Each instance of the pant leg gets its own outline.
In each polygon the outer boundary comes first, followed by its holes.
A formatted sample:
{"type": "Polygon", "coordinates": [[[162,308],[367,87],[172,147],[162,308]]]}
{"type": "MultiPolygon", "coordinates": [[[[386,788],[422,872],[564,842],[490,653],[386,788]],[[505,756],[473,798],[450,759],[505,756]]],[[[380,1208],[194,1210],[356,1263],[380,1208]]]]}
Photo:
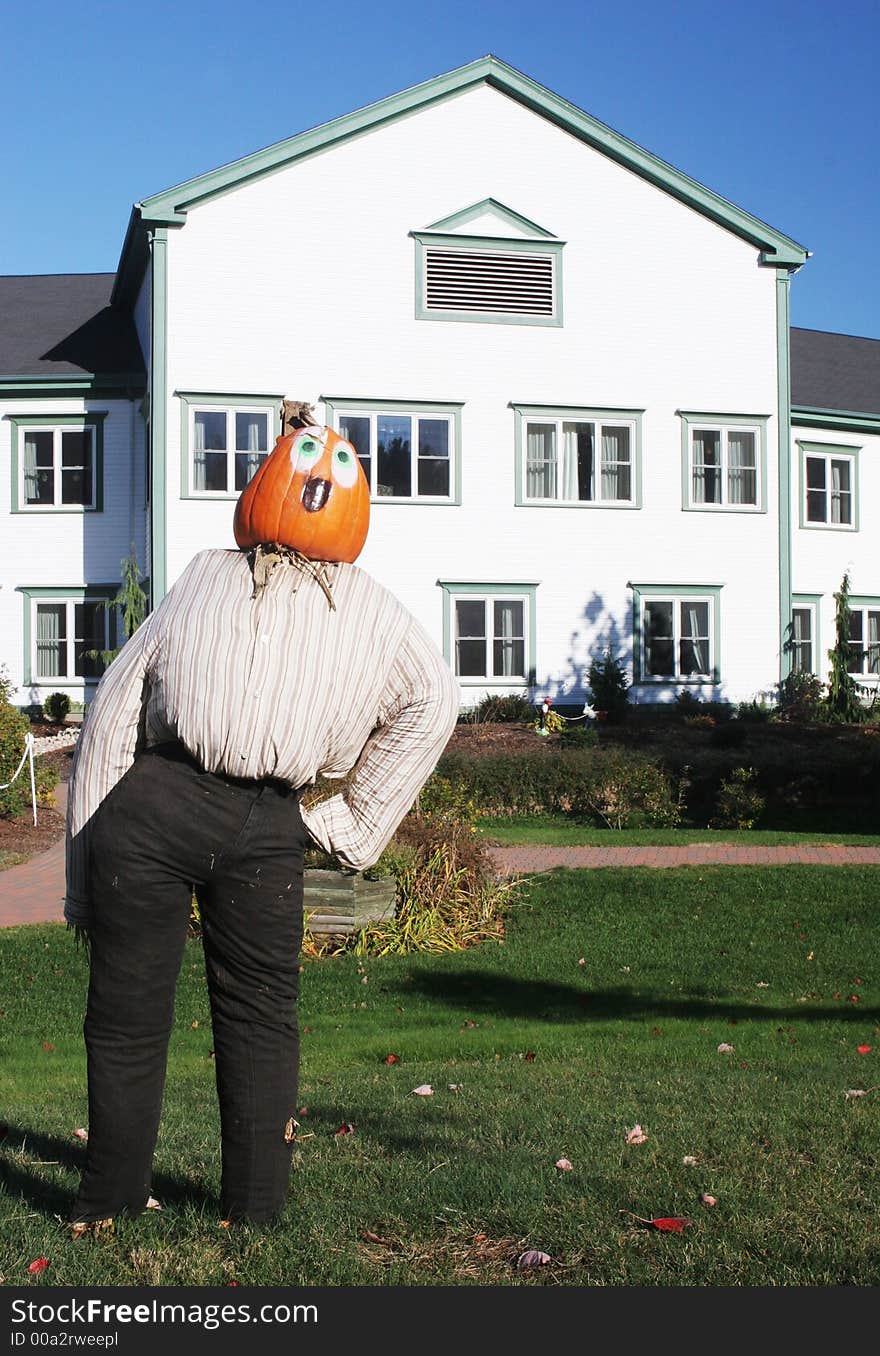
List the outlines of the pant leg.
{"type": "Polygon", "coordinates": [[[222,1171],[221,1208],[224,1218],[247,1218],[257,1223],[271,1219],[283,1205],[289,1180],[299,1063],[299,1035],[296,1011],[302,931],[302,859],[306,836],[296,796],[267,787],[258,794],[241,835],[221,855],[208,882],[202,925],[213,1025],[216,1075],[222,1127],[222,1171]]]}

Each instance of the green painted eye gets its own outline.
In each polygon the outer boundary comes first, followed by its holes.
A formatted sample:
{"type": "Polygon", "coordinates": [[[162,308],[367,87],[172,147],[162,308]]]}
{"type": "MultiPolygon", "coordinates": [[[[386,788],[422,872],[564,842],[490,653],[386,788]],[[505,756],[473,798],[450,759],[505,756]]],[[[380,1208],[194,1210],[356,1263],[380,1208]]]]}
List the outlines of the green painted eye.
{"type": "Polygon", "coordinates": [[[348,488],[354,485],[357,479],[358,467],[356,454],[353,448],[349,444],[341,442],[334,447],[332,462],[333,478],[342,486],[348,488]]]}
{"type": "Polygon", "coordinates": [[[323,447],[320,441],[311,435],[306,435],[300,437],[293,445],[291,452],[291,458],[294,468],[298,467],[305,470],[310,469],[319,459],[323,451],[323,447]]]}

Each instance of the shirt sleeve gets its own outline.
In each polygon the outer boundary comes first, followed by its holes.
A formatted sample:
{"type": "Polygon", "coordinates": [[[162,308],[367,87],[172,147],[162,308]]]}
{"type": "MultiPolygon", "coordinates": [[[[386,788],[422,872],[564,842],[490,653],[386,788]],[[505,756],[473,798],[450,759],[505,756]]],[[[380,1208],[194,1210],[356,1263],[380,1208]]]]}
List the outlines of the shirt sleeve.
{"type": "Polygon", "coordinates": [[[432,640],[414,619],[393,665],[380,700],[378,725],[365,744],[350,782],[343,792],[302,811],[306,831],[327,851],[335,854],[343,864],[359,871],[375,863],[433,769],[447,743],[458,716],[459,704],[458,685],[432,640]]]}
{"type": "Polygon", "coordinates": [[[157,612],[142,624],[107,669],[89,706],[74,756],[69,787],[66,832],[66,881],[65,918],[71,925],[88,927],[90,912],[90,887],[88,869],[89,842],[92,820],[102,802],[134,762],[148,693],[150,664],[155,648],[157,612]]]}

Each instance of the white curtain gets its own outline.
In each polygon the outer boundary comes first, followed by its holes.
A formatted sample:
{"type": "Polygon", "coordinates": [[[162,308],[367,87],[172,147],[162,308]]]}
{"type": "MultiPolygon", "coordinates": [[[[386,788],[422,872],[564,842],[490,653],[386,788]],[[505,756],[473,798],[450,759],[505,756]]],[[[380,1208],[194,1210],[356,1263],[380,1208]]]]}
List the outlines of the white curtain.
{"type": "Polygon", "coordinates": [[[753,433],[748,431],[731,431],[728,436],[728,501],[732,504],[756,504],[756,478],[755,437],[753,433]]]}
{"type": "Polygon", "coordinates": [[[250,481],[255,474],[263,459],[263,452],[267,450],[263,445],[264,441],[263,433],[266,415],[256,414],[237,417],[246,421],[246,443],[247,455],[245,461],[246,473],[246,480],[250,481]]]}
{"type": "Polygon", "coordinates": [[[556,430],[554,425],[528,424],[527,430],[526,499],[553,499],[557,498],[556,483],[556,449],[555,444],[556,430]]]}
{"type": "Polygon", "coordinates": [[[26,436],[24,447],[24,475],[25,503],[39,502],[39,488],[37,470],[36,440],[26,436]]]}
{"type": "Polygon", "coordinates": [[[578,426],[573,424],[564,424],[562,442],[563,457],[561,497],[566,500],[577,500],[579,496],[578,453],[578,426]]]}
{"type": "Polygon", "coordinates": [[[207,487],[206,433],[204,420],[196,413],[194,420],[194,432],[193,491],[205,491],[207,487]]]}
{"type": "Polygon", "coordinates": [[[868,672],[873,675],[880,675],[880,612],[873,611],[868,613],[868,672]]]}
{"type": "Polygon", "coordinates": [[[66,676],[66,608],[64,604],[48,604],[37,607],[36,623],[37,645],[37,662],[38,678],[54,678],[66,676]]]}
{"type": "Polygon", "coordinates": [[[519,600],[496,600],[494,604],[494,677],[522,677],[524,672],[523,605],[519,600]]]}
{"type": "Polygon", "coordinates": [[[848,462],[833,460],[832,465],[831,490],[831,522],[848,524],[851,520],[850,509],[850,467],[848,462]]]}
{"type": "Polygon", "coordinates": [[[601,458],[602,462],[601,489],[603,500],[631,500],[631,490],[629,429],[625,427],[604,427],[602,433],[602,443],[601,458]]]}
{"type": "Polygon", "coordinates": [[[689,648],[693,661],[693,672],[708,673],[708,651],[707,638],[701,636],[701,621],[705,614],[705,605],[690,603],[682,603],[682,612],[682,650],[686,653],[689,648]]]}

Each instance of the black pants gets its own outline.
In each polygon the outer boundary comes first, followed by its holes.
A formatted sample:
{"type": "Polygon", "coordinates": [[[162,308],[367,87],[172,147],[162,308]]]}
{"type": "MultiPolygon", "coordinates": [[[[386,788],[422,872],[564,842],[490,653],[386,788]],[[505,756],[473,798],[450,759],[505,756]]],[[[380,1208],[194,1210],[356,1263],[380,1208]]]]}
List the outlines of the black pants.
{"type": "Polygon", "coordinates": [[[296,1010],[302,925],[302,858],[306,837],[296,794],[281,783],[238,781],[202,771],[180,745],[164,745],[141,756],[104,802],[96,816],[92,836],[93,925],[90,930],[90,981],[84,1030],[88,1057],[89,1133],[86,1164],[72,1220],[91,1221],[144,1210],[149,1194],[152,1162],[158,1131],[176,984],[186,938],[193,884],[198,889],[211,1011],[222,1137],[222,1217],[269,1220],[283,1204],[288,1184],[297,1090],[299,1039],[296,1010]]]}

